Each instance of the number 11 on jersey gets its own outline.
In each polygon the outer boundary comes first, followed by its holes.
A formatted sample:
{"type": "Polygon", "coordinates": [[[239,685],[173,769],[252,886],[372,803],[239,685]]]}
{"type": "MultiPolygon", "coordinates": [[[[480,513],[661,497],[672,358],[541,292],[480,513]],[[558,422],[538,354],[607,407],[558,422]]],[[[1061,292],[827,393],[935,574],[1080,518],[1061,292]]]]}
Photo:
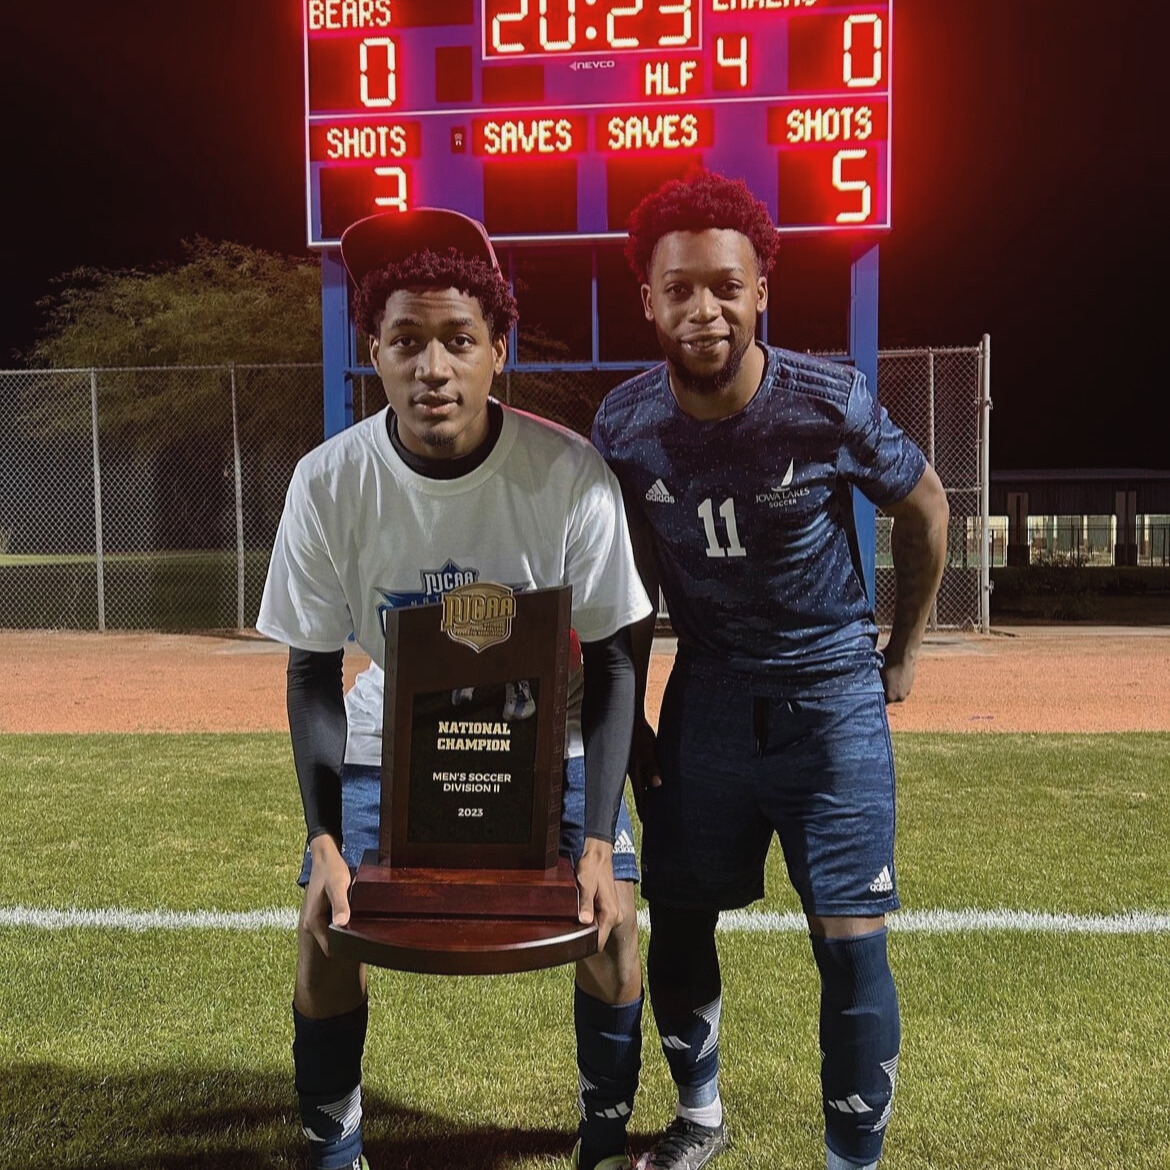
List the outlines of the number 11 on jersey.
{"type": "Polygon", "coordinates": [[[704,499],[697,509],[698,515],[702,521],[707,543],[706,554],[708,558],[741,557],[747,556],[747,550],[740,542],[736,522],[733,497],[727,497],[719,507],[719,515],[723,521],[727,537],[727,548],[721,546],[716,526],[713,505],[711,498],[704,499]]]}

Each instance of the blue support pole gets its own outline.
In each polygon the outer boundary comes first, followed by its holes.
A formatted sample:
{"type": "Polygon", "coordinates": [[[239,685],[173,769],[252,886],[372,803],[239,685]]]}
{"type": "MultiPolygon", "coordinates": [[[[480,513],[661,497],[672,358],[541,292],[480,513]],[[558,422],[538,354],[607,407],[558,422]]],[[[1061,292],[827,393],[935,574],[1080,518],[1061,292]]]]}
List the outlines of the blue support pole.
{"type": "Polygon", "coordinates": [[[600,335],[598,249],[595,244],[591,249],[591,361],[595,369],[600,367],[600,335]]]}
{"type": "Polygon", "coordinates": [[[328,249],[321,253],[322,279],[322,332],[324,437],[328,438],[349,427],[353,423],[352,386],[347,371],[353,365],[352,338],[348,308],[347,274],[338,250],[328,249]]]}
{"type": "MultiPolygon", "coordinates": [[[[872,391],[878,394],[878,314],[879,250],[876,244],[858,252],[852,260],[849,333],[849,352],[854,365],[863,372],[872,391]]],[[[875,538],[876,512],[874,505],[859,492],[854,490],[854,516],[867,592],[871,603],[875,604],[876,542],[875,538]]]]}

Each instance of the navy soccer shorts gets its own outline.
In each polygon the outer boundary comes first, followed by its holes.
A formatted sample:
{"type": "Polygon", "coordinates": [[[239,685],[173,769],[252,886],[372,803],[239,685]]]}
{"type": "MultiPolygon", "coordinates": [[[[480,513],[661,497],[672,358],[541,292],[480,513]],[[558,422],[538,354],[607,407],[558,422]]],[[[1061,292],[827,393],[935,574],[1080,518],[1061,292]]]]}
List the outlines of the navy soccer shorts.
{"type": "MultiPolygon", "coordinates": [[[[365,851],[379,848],[380,772],[379,767],[345,764],[342,770],[342,806],[343,856],[354,873],[365,851]]],[[[585,774],[583,757],[572,757],[565,760],[560,850],[575,866],[584,848],[585,774]]],[[[614,875],[617,880],[638,881],[639,876],[630,817],[623,801],[619,811],[613,858],[614,875]]],[[[306,847],[298,883],[303,886],[307,884],[311,870],[311,855],[306,847]]]]}
{"type": "Polygon", "coordinates": [[[657,745],[663,785],[644,794],[643,893],[648,900],[687,909],[730,909],[744,906],[764,896],[764,863],[774,832],[780,841],[789,876],[806,915],[874,917],[898,908],[894,863],[895,785],[892,749],[883,693],[874,689],[799,700],[770,696],[762,683],[682,659],[675,664],[663,696],[657,745]]]}

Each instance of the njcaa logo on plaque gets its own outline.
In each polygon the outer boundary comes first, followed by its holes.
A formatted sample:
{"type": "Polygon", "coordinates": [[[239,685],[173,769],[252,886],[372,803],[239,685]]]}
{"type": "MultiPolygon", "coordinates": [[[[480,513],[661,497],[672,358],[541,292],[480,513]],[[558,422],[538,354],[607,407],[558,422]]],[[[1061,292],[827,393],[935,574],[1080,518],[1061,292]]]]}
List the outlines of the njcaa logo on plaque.
{"type": "Polygon", "coordinates": [[[454,641],[468,646],[479,652],[510,639],[516,606],[513,590],[507,586],[491,582],[472,582],[450,590],[443,595],[443,610],[441,629],[454,641]]]}

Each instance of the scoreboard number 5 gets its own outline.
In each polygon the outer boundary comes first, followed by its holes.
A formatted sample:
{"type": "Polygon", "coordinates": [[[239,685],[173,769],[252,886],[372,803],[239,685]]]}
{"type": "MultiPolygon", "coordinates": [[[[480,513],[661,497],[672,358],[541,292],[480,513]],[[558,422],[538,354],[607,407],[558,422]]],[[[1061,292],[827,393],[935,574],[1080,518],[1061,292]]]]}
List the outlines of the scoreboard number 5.
{"type": "Polygon", "coordinates": [[[844,193],[856,193],[860,202],[857,210],[840,212],[835,218],[838,224],[865,223],[872,215],[872,187],[865,178],[849,179],[845,173],[846,164],[867,159],[870,151],[862,149],[843,149],[836,153],[833,160],[832,184],[834,188],[844,193]]]}

